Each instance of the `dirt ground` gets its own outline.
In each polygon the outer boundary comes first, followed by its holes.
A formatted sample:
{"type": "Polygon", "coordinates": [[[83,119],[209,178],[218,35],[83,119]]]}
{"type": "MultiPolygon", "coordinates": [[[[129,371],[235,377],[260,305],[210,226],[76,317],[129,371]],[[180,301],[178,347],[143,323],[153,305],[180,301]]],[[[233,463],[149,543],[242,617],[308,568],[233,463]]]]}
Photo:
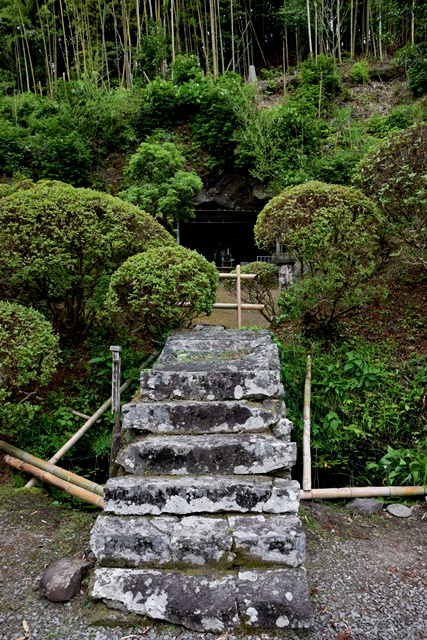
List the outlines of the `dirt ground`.
{"type": "MultiPolygon", "coordinates": [[[[317,640],[396,640],[400,639],[427,640],[427,616],[425,611],[427,600],[427,502],[421,500],[413,503],[413,515],[408,519],[393,518],[385,510],[372,517],[352,516],[345,510],[343,502],[304,502],[301,507],[301,517],[307,536],[307,569],[314,612],[314,628],[306,634],[297,631],[290,637],[317,640]]],[[[43,598],[38,591],[38,582],[45,566],[54,560],[71,556],[82,557],[88,548],[90,530],[99,511],[68,508],[59,505],[42,489],[13,489],[7,476],[0,488],[0,553],[2,569],[0,579],[0,640],[59,638],[65,640],[92,638],[123,638],[128,633],[102,629],[102,635],[91,625],[93,606],[87,595],[87,581],[69,604],[52,603],[43,598]]],[[[163,638],[187,635],[178,627],[150,622],[151,637],[163,638]]],[[[198,634],[206,638],[212,634],[198,634]]]]}

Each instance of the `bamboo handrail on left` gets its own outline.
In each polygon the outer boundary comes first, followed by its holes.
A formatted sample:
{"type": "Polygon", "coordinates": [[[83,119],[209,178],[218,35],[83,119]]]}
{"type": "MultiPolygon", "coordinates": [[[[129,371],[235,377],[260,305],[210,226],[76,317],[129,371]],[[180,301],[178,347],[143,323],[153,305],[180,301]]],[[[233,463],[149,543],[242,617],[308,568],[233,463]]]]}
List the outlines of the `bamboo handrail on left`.
{"type": "MultiPolygon", "coordinates": [[[[51,464],[55,464],[84,434],[111,405],[112,401],[112,397],[110,397],[83,425],[63,446],[49,461],[51,464]]],[[[158,352],[156,352],[143,362],[140,368],[141,369],[145,367],[149,364],[158,356],[158,352]]],[[[128,378],[120,388],[120,393],[123,393],[131,384],[134,378],[128,378]]],[[[36,481],[33,477],[25,486],[27,488],[33,487],[36,481]]]]}
{"type": "Polygon", "coordinates": [[[0,450],[14,457],[38,468],[64,480],[98,495],[103,496],[103,488],[102,486],[76,474],[61,468],[39,458],[3,441],[0,441],[0,450]]]}
{"type": "Polygon", "coordinates": [[[104,501],[103,497],[59,478],[30,464],[17,459],[7,454],[4,459],[6,463],[18,470],[23,471],[32,475],[43,482],[47,482],[59,488],[68,493],[102,509],[104,508],[104,501]]]}

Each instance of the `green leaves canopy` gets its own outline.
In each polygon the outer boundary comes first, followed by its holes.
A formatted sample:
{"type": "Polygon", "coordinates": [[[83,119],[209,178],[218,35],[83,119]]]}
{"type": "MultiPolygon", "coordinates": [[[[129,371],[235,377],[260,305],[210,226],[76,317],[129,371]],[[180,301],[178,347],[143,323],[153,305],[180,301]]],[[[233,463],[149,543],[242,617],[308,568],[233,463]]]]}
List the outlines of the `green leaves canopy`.
{"type": "Polygon", "coordinates": [[[141,207],[162,223],[164,227],[171,229],[180,221],[188,221],[194,217],[192,199],[202,189],[202,181],[194,171],[184,171],[185,160],[174,143],[145,142],[141,144],[137,151],[131,158],[127,169],[125,173],[129,187],[120,194],[123,199],[141,207]]]}

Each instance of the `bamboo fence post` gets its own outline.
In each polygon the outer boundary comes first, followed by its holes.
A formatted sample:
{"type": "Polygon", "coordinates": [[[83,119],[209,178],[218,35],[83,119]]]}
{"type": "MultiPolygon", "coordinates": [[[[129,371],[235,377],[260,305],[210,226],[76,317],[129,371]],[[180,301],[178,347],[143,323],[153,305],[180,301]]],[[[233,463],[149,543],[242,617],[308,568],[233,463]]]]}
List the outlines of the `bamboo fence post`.
{"type": "MultiPolygon", "coordinates": [[[[63,446],[49,461],[50,463],[54,464],[68,451],[103,414],[107,411],[111,404],[112,398],[110,397],[83,425],[63,446]]],[[[153,361],[158,355],[158,351],[157,351],[141,364],[140,370],[145,367],[153,361]]],[[[122,393],[129,388],[133,380],[132,378],[128,378],[120,388],[120,393],[122,393]]],[[[36,480],[33,478],[24,486],[27,488],[34,487],[36,480]]]]}
{"type": "Polygon", "coordinates": [[[311,391],[311,357],[307,355],[307,371],[305,383],[304,396],[303,423],[303,491],[311,491],[311,464],[310,441],[310,413],[311,391]]]}
{"type": "Polygon", "coordinates": [[[114,423],[111,448],[109,472],[110,477],[114,477],[117,473],[118,466],[115,461],[117,455],[120,447],[121,437],[120,408],[120,382],[121,370],[120,355],[121,347],[117,346],[110,346],[110,350],[112,354],[112,399],[111,410],[114,416],[114,423]]]}
{"type": "Polygon", "coordinates": [[[241,273],[240,269],[241,269],[240,265],[236,265],[237,285],[237,312],[238,328],[240,329],[242,325],[242,316],[241,295],[241,273]]]}

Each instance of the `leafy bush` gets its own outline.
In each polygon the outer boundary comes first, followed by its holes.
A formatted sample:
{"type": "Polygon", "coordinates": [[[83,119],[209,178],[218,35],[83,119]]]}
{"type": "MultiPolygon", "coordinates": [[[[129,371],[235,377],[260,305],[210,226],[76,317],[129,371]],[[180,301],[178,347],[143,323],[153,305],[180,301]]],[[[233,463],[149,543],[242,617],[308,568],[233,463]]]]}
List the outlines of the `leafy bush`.
{"type": "Polygon", "coordinates": [[[161,246],[174,243],[172,237],[150,216],[136,207],[111,196],[86,189],[77,189],[59,182],[42,181],[14,191],[10,195],[0,200],[0,235],[2,250],[0,257],[1,287],[4,295],[25,301],[31,301],[47,315],[53,318],[56,327],[60,333],[70,332],[81,335],[92,323],[97,309],[102,303],[111,273],[131,255],[152,246],[161,246]]]}
{"type": "Polygon", "coordinates": [[[148,335],[155,339],[160,339],[175,328],[189,325],[192,319],[203,313],[209,314],[215,301],[218,276],[215,266],[197,253],[180,246],[148,250],[144,253],[132,256],[112,275],[106,304],[110,316],[116,316],[117,321],[127,328],[132,330],[132,334],[148,335]]]}
{"type": "Polygon", "coordinates": [[[301,276],[294,284],[281,294],[278,303],[285,317],[294,321],[323,330],[366,300],[369,294],[369,281],[381,256],[378,243],[378,231],[381,224],[381,218],[372,202],[357,189],[317,182],[310,182],[286,189],[267,204],[258,217],[255,229],[255,235],[258,246],[268,248],[277,241],[284,245],[295,257],[301,268],[301,276]]]}
{"type": "Polygon", "coordinates": [[[390,227],[389,233],[394,235],[395,246],[412,262],[418,262],[427,268],[427,125],[421,124],[390,136],[377,147],[368,153],[356,168],[355,184],[377,203],[390,227]]]}
{"type": "Polygon", "coordinates": [[[136,153],[131,157],[128,167],[125,171],[126,181],[130,186],[120,194],[123,199],[137,205],[149,213],[161,223],[164,227],[172,230],[178,221],[188,221],[194,217],[194,206],[191,199],[199,193],[203,185],[201,180],[195,172],[184,170],[186,161],[175,144],[168,142],[145,142],[140,145],[136,153]]]}
{"type": "Polygon", "coordinates": [[[369,65],[367,60],[361,60],[355,63],[350,71],[350,76],[354,83],[361,83],[365,84],[369,78],[369,65]]]}
{"type": "Polygon", "coordinates": [[[405,446],[416,452],[412,459],[421,459],[425,452],[426,413],[423,404],[427,371],[427,360],[425,356],[415,356],[404,363],[388,343],[370,344],[361,340],[343,341],[338,347],[318,342],[305,345],[299,342],[282,342],[279,346],[282,366],[281,373],[285,389],[285,399],[289,418],[294,422],[293,438],[300,444],[302,440],[304,392],[307,354],[312,356],[312,393],[311,408],[313,465],[320,468],[351,475],[363,483],[376,484],[384,480],[384,468],[379,466],[377,462],[389,445],[398,450],[405,446]],[[366,478],[366,468],[370,470],[370,477],[366,478]]]}
{"type": "Polygon", "coordinates": [[[276,106],[266,109],[258,109],[257,103],[249,94],[239,111],[240,126],[235,132],[233,137],[237,141],[236,160],[237,166],[247,168],[253,176],[261,180],[270,182],[274,190],[279,190],[286,186],[292,185],[307,181],[310,177],[310,161],[319,150],[328,132],[327,124],[317,117],[317,104],[305,95],[287,96],[276,106]]]}
{"type": "Polygon", "coordinates": [[[422,109],[417,103],[413,105],[404,105],[394,108],[388,116],[372,116],[368,121],[366,125],[366,131],[371,134],[377,137],[382,138],[399,131],[408,128],[424,118],[424,114],[422,109]]]}
{"type": "Polygon", "coordinates": [[[403,486],[407,485],[412,486],[427,486],[427,456],[425,452],[417,451],[410,449],[394,449],[388,445],[387,452],[378,463],[373,462],[367,463],[367,468],[378,472],[382,471],[385,476],[383,480],[384,484],[403,486]]]}
{"type": "Polygon", "coordinates": [[[336,96],[340,92],[342,88],[340,76],[336,73],[336,64],[333,57],[325,55],[318,55],[316,61],[312,56],[299,65],[298,72],[299,89],[298,92],[300,95],[305,93],[307,96],[311,96],[318,105],[320,96],[323,101],[328,102],[336,96]]]}
{"type": "Polygon", "coordinates": [[[42,315],[33,309],[24,307],[18,304],[0,301],[0,430],[3,435],[12,436],[20,429],[25,429],[29,420],[36,414],[37,408],[27,401],[36,391],[38,387],[47,383],[55,372],[58,359],[58,338],[53,332],[52,326],[42,315]],[[24,392],[24,397],[19,397],[17,392],[24,392]]]}
{"type": "Polygon", "coordinates": [[[406,67],[408,79],[408,89],[417,97],[425,95],[427,92],[427,61],[426,57],[427,53],[427,42],[422,42],[416,45],[409,45],[397,52],[397,61],[406,67]]]}
{"type": "Polygon", "coordinates": [[[193,55],[178,54],[171,66],[172,70],[172,79],[174,83],[180,85],[188,82],[191,80],[202,80],[202,70],[201,70],[198,57],[192,54],[193,55]]]}
{"type": "MultiPolygon", "coordinates": [[[[242,301],[246,303],[255,304],[262,304],[266,307],[260,312],[269,323],[276,314],[275,302],[272,292],[278,288],[278,266],[259,261],[241,266],[241,274],[256,274],[257,278],[253,280],[241,280],[242,301]]],[[[235,291],[236,284],[235,281],[226,281],[225,288],[229,291],[235,291]]]]}

